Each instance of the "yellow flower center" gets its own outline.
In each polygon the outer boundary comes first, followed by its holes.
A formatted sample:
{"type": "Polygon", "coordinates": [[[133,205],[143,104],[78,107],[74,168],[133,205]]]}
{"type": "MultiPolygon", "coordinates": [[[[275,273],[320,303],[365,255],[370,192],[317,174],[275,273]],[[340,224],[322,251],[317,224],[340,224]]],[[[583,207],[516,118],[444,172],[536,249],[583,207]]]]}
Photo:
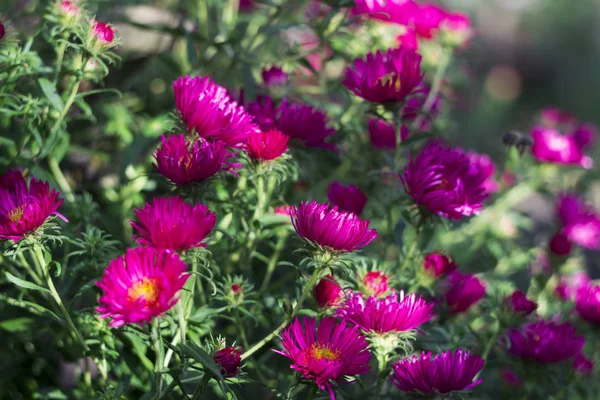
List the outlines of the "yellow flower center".
{"type": "Polygon", "coordinates": [[[157,302],[159,294],[159,289],[158,280],[154,278],[144,278],[134,283],[128,290],[128,300],[131,302],[135,302],[142,297],[143,297],[146,302],[146,305],[149,306],[157,302]]]}
{"type": "Polygon", "coordinates": [[[324,358],[329,361],[336,361],[340,359],[341,353],[339,349],[332,349],[325,345],[318,342],[313,344],[309,350],[309,354],[314,360],[319,361],[324,358]]]}
{"type": "Polygon", "coordinates": [[[24,205],[23,205],[16,207],[7,213],[7,217],[14,223],[18,223],[21,219],[24,213],[24,205]]]}
{"type": "Polygon", "coordinates": [[[398,74],[394,72],[384,75],[377,79],[377,83],[379,83],[383,86],[394,85],[393,88],[396,91],[400,91],[401,87],[401,82],[399,74],[398,74]]]}

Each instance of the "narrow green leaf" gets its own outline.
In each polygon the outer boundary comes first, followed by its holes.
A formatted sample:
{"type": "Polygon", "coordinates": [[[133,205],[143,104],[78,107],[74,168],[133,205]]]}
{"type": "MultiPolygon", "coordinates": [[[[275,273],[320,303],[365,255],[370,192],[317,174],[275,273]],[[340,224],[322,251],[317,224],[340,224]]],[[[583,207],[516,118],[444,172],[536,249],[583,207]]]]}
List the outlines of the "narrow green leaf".
{"type": "Polygon", "coordinates": [[[40,78],[38,81],[44,94],[49,101],[56,110],[62,111],[64,107],[64,104],[61,98],[58,94],[55,85],[45,78],[40,78]]]}
{"type": "Polygon", "coordinates": [[[38,285],[21,279],[13,275],[8,272],[5,272],[5,275],[8,280],[12,283],[20,287],[27,289],[36,290],[48,293],[50,294],[49,290],[38,285]]]}
{"type": "Polygon", "coordinates": [[[0,329],[13,333],[18,332],[26,331],[30,329],[30,325],[35,321],[31,318],[22,317],[6,320],[0,322],[0,329]]]}
{"type": "Polygon", "coordinates": [[[224,380],[224,378],[220,372],[220,369],[214,361],[212,357],[203,349],[197,345],[193,343],[189,344],[184,344],[181,346],[185,355],[193,359],[203,365],[204,368],[209,372],[216,378],[220,380],[224,380]]]}

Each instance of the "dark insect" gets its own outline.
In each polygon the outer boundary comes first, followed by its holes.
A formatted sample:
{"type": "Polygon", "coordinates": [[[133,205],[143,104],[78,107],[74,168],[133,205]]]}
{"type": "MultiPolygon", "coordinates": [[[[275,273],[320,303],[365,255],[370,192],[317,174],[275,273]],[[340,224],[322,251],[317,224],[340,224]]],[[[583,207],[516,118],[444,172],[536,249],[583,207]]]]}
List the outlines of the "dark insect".
{"type": "Polygon", "coordinates": [[[503,144],[509,147],[514,146],[518,149],[521,155],[526,148],[533,145],[533,139],[527,135],[515,130],[511,130],[504,134],[502,138],[503,144]]]}

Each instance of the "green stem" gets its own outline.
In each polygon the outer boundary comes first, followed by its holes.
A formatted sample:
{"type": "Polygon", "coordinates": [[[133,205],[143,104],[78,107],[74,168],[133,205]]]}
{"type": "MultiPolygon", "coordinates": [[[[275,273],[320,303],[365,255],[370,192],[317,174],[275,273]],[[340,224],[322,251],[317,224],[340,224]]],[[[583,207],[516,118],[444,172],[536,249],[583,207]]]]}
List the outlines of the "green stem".
{"type": "MultiPolygon", "coordinates": [[[[76,99],[81,81],[80,78],[77,78],[72,87],[69,96],[66,101],[64,106],[56,121],[52,127],[51,132],[53,132],[59,129],[63,121],[71,107],[76,99]]],[[[85,66],[81,68],[83,69],[85,66]]]]}
{"type": "Polygon", "coordinates": [[[422,226],[422,220],[420,220],[416,228],[415,235],[413,241],[410,246],[400,267],[400,271],[403,271],[408,265],[417,247],[418,243],[419,234],[422,226]]]}
{"type": "Polygon", "coordinates": [[[381,391],[385,377],[384,377],[380,375],[377,382],[375,394],[375,400],[379,400],[381,395],[381,391]]]}
{"type": "Polygon", "coordinates": [[[39,286],[44,286],[44,283],[40,276],[36,271],[35,269],[31,267],[30,263],[28,262],[27,261],[23,254],[24,253],[19,252],[18,255],[20,261],[22,266],[28,271],[30,275],[39,286]]]}
{"type": "Polygon", "coordinates": [[[59,82],[58,81],[62,67],[65,52],[66,48],[66,39],[67,39],[64,35],[62,39],[58,48],[57,55],[56,69],[55,72],[54,83],[55,85],[59,82]]]}
{"type": "MultiPolygon", "coordinates": [[[[494,345],[497,341],[501,331],[499,324],[496,324],[496,326],[492,335],[489,341],[487,342],[483,352],[481,356],[484,360],[487,365],[487,359],[494,345]]],[[[477,375],[476,378],[481,374],[482,369],[477,375]]]]}
{"type": "Polygon", "coordinates": [[[68,182],[61,169],[57,160],[50,154],[48,161],[49,168],[54,178],[61,191],[62,195],[70,202],[74,202],[74,197],[73,192],[68,182]]]}
{"type": "Polygon", "coordinates": [[[310,391],[308,394],[307,400],[313,400],[315,397],[318,391],[318,386],[315,384],[314,383],[310,389],[310,391]]]}
{"type": "Polygon", "coordinates": [[[259,221],[262,219],[263,214],[266,201],[266,195],[264,181],[264,177],[262,173],[257,176],[256,186],[257,194],[257,204],[254,215],[254,220],[259,221]]]}
{"type": "Polygon", "coordinates": [[[288,324],[292,319],[300,310],[303,303],[314,286],[317,282],[322,272],[327,267],[327,263],[317,269],[305,287],[298,301],[291,314],[287,316],[285,320],[276,329],[247,351],[241,356],[242,360],[246,359],[260,349],[278,335],[288,324]]]}
{"type": "Polygon", "coordinates": [[[241,320],[238,309],[236,307],[235,314],[235,321],[238,328],[239,333],[241,337],[244,348],[248,348],[250,347],[247,338],[243,324],[242,320],[241,320]]]}
{"type": "Polygon", "coordinates": [[[158,397],[162,391],[162,366],[164,362],[163,359],[164,356],[163,351],[164,349],[159,325],[160,323],[159,318],[155,318],[152,322],[152,338],[154,343],[154,347],[156,355],[155,367],[156,381],[156,392],[158,397]]]}
{"type": "Polygon", "coordinates": [[[286,242],[289,235],[287,230],[280,234],[273,253],[271,257],[267,266],[267,270],[261,286],[259,290],[261,294],[266,290],[270,282],[278,261],[282,252],[285,247],[286,242]]]}

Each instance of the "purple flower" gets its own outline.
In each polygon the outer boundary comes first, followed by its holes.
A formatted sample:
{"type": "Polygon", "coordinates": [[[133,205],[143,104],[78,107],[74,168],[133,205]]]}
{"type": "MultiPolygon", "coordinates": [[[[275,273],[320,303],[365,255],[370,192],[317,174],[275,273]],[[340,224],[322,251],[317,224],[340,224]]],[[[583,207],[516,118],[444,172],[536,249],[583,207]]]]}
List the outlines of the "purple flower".
{"type": "Polygon", "coordinates": [[[287,83],[289,78],[287,74],[283,70],[281,67],[275,65],[267,69],[265,68],[262,69],[261,74],[263,81],[267,87],[279,86],[283,86],[287,83]]]}
{"type": "Polygon", "coordinates": [[[557,130],[540,126],[533,127],[531,135],[534,141],[531,151],[532,155],[539,161],[559,164],[572,165],[579,165],[585,168],[592,168],[593,162],[591,158],[583,154],[580,147],[575,141],[573,136],[563,135],[557,130]]]}
{"type": "Polygon", "coordinates": [[[487,193],[493,193],[498,191],[498,184],[494,177],[495,171],[495,166],[490,156],[486,154],[482,154],[471,151],[465,151],[465,155],[469,158],[474,167],[472,173],[478,176],[483,179],[483,186],[487,193]]]}
{"type": "MultiPolygon", "coordinates": [[[[396,131],[393,125],[382,120],[371,118],[368,123],[368,127],[370,135],[371,142],[374,147],[380,149],[396,149],[396,131]]],[[[407,126],[403,125],[401,127],[400,136],[401,142],[409,138],[410,132],[407,126]]]]}
{"type": "Polygon", "coordinates": [[[361,293],[351,293],[342,307],[338,308],[336,316],[357,325],[366,332],[380,335],[410,331],[417,328],[434,317],[433,305],[428,303],[421,297],[413,293],[405,296],[402,290],[399,295],[395,293],[382,299],[372,296],[365,300],[361,293]]]}
{"type": "Polygon", "coordinates": [[[391,49],[384,53],[379,52],[367,54],[365,59],[355,59],[352,67],[346,68],[343,84],[356,95],[368,101],[378,103],[399,102],[403,101],[420,85],[423,78],[420,67],[422,57],[415,51],[404,46],[397,49],[391,49]]]}
{"type": "Polygon", "coordinates": [[[423,267],[426,272],[432,276],[437,277],[447,274],[456,270],[457,266],[455,262],[449,257],[439,252],[435,252],[425,255],[423,263],[423,267]]]}
{"type": "Polygon", "coordinates": [[[344,186],[335,180],[329,185],[327,194],[330,202],[338,207],[339,211],[344,211],[351,212],[357,215],[361,214],[367,202],[367,197],[359,188],[354,185],[344,186]]]}
{"type": "Polygon", "coordinates": [[[430,143],[414,159],[410,159],[404,170],[404,174],[400,176],[405,190],[417,203],[431,212],[450,219],[458,220],[465,216],[470,216],[478,213],[483,207],[482,203],[488,195],[484,183],[487,178],[477,165],[459,150],[448,148],[436,143],[430,143]]]}
{"type": "Polygon", "coordinates": [[[448,281],[449,287],[445,295],[446,302],[453,313],[460,313],[466,311],[482,299],[486,293],[486,287],[475,275],[469,274],[463,274],[458,271],[453,271],[448,277],[448,281]]]}
{"type": "Polygon", "coordinates": [[[216,351],[213,357],[214,361],[220,368],[220,373],[225,377],[233,377],[237,375],[239,371],[241,362],[242,346],[229,346],[216,351]]]}
{"type": "Polygon", "coordinates": [[[589,322],[600,325],[600,286],[589,283],[578,288],[575,294],[575,309],[580,316],[589,322]]]}
{"type": "Polygon", "coordinates": [[[572,244],[569,240],[567,236],[562,232],[558,232],[553,235],[549,242],[549,247],[552,253],[558,256],[565,256],[570,253],[572,248],[572,244]]]}
{"type": "Polygon", "coordinates": [[[566,301],[573,300],[576,294],[579,290],[581,288],[588,286],[591,282],[589,278],[585,272],[576,272],[569,275],[562,275],[555,289],[555,293],[561,300],[566,301]]]}
{"type": "Polygon", "coordinates": [[[504,301],[512,310],[513,312],[518,313],[524,315],[528,315],[535,311],[538,307],[538,304],[534,301],[528,299],[525,293],[519,290],[515,290],[511,296],[505,298],[504,301]]]}
{"type": "Polygon", "coordinates": [[[569,241],[576,243],[583,247],[594,250],[600,250],[600,216],[591,208],[578,198],[572,195],[563,195],[558,198],[557,211],[563,226],[561,232],[565,234],[569,241]]]}
{"type": "Polygon", "coordinates": [[[577,373],[581,375],[591,375],[595,364],[595,362],[589,359],[580,353],[581,354],[576,355],[573,361],[573,370],[577,373]]]}
{"type": "Polygon", "coordinates": [[[327,138],[335,133],[335,129],[328,126],[327,114],[323,111],[306,104],[293,104],[285,98],[277,109],[277,116],[276,127],[285,134],[295,139],[300,140],[308,147],[318,147],[335,150],[335,145],[324,142],[327,138]]]}
{"type": "Polygon", "coordinates": [[[582,150],[587,149],[593,147],[597,139],[598,134],[597,129],[595,125],[590,123],[584,123],[575,130],[572,134],[572,136],[575,142],[582,150]]]}
{"type": "Polygon", "coordinates": [[[309,203],[303,202],[298,206],[295,206],[290,209],[290,215],[294,228],[299,235],[310,243],[318,245],[334,251],[340,251],[345,252],[357,250],[371,243],[377,236],[377,231],[374,229],[369,229],[369,221],[360,219],[356,214],[347,212],[339,211],[337,207],[329,204],[321,204],[313,201],[309,203]]]}
{"type": "Polygon", "coordinates": [[[224,141],[228,146],[239,147],[251,135],[257,131],[257,127],[252,122],[252,118],[245,109],[230,98],[226,89],[216,84],[208,77],[203,78],[199,76],[194,78],[185,75],[173,83],[177,110],[190,131],[194,130],[201,138],[224,141]]]}
{"type": "Polygon", "coordinates": [[[571,358],[580,353],[585,341],[585,336],[577,336],[575,328],[572,327],[570,323],[560,324],[540,320],[528,324],[516,329],[509,329],[508,334],[509,341],[508,348],[509,352],[524,359],[545,363],[551,363],[560,362],[571,358]]]}
{"type": "Polygon", "coordinates": [[[245,145],[245,149],[249,157],[254,160],[268,161],[276,159],[285,153],[288,149],[288,142],[290,137],[282,133],[276,129],[272,129],[264,132],[259,132],[249,137],[245,145]]]}
{"type": "Polygon", "coordinates": [[[484,366],[485,361],[477,355],[472,355],[467,351],[460,348],[453,352],[449,350],[433,356],[431,352],[423,352],[420,356],[416,355],[401,360],[393,365],[392,383],[402,391],[423,394],[449,393],[455,391],[468,390],[481,383],[481,379],[473,381],[484,366]]]}

